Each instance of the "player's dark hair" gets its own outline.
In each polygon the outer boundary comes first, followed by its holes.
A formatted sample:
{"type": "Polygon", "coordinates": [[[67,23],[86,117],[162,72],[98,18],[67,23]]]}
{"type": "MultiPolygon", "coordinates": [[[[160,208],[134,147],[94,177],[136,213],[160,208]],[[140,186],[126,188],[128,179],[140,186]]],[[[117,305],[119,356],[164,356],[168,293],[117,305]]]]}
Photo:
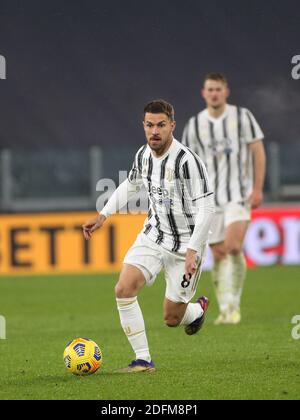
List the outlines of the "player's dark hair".
{"type": "Polygon", "coordinates": [[[213,72],[209,73],[205,76],[203,84],[204,85],[207,80],[219,81],[223,83],[227,86],[228,86],[228,82],[227,79],[224,74],[217,72],[213,72]]]}
{"type": "Polygon", "coordinates": [[[146,113],[159,114],[161,113],[166,114],[171,121],[174,121],[175,115],[174,109],[172,105],[169,103],[161,99],[156,100],[152,101],[145,106],[144,111],[144,119],[146,113]]]}

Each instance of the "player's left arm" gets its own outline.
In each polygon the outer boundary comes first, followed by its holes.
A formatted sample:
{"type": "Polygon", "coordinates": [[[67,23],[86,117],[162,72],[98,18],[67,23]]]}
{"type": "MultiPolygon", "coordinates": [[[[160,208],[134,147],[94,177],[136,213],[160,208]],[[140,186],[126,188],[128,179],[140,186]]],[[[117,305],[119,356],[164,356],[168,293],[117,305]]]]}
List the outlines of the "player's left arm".
{"type": "Polygon", "coordinates": [[[263,141],[259,140],[250,144],[249,148],[253,156],[254,168],[254,183],[253,190],[250,196],[250,204],[253,210],[257,208],[263,203],[264,194],[263,196],[263,191],[265,179],[266,169],[266,155],[264,146],[263,141]]]}
{"type": "Polygon", "coordinates": [[[193,212],[195,223],[195,227],[187,248],[185,268],[185,276],[188,278],[195,273],[198,267],[198,259],[199,253],[208,240],[209,231],[215,209],[214,205],[213,194],[210,188],[207,172],[205,166],[201,160],[201,159],[194,156],[184,163],[182,170],[183,170],[183,177],[182,181],[185,186],[185,191],[187,194],[184,198],[189,201],[189,205],[193,212]]]}
{"type": "Polygon", "coordinates": [[[252,192],[249,198],[250,204],[253,209],[258,208],[262,204],[263,200],[263,190],[265,178],[266,166],[266,156],[264,146],[263,144],[264,134],[260,126],[251,111],[245,108],[242,111],[242,119],[243,123],[244,133],[245,140],[250,150],[250,153],[252,153],[254,165],[254,184],[252,192]]]}
{"type": "Polygon", "coordinates": [[[186,255],[185,274],[186,278],[195,273],[198,267],[198,259],[199,253],[203,246],[207,244],[208,240],[209,232],[215,210],[214,202],[212,193],[204,197],[200,198],[201,202],[198,212],[196,216],[196,221],[194,231],[190,239],[188,246],[186,255]]]}

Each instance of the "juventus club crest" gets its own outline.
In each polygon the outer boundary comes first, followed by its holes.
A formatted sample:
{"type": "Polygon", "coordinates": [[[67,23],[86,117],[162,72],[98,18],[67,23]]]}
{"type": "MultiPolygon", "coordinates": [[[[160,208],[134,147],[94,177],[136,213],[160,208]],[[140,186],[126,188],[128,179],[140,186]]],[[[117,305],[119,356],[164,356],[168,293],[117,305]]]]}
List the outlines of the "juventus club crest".
{"type": "Polygon", "coordinates": [[[166,168],[166,171],[165,178],[168,182],[172,182],[173,181],[175,177],[175,173],[173,169],[169,168],[166,168]]]}
{"type": "Polygon", "coordinates": [[[232,145],[232,140],[229,138],[225,138],[218,140],[214,139],[211,146],[213,154],[216,155],[220,155],[224,154],[229,155],[233,152],[232,145]]]}

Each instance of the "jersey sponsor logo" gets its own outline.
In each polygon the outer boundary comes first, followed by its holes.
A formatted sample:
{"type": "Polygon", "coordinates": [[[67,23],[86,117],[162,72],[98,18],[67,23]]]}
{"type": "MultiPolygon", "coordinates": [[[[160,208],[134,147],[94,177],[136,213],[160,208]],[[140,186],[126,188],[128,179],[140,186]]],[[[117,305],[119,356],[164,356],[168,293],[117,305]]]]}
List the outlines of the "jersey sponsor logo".
{"type": "Polygon", "coordinates": [[[230,155],[233,151],[233,145],[232,147],[233,141],[229,138],[224,138],[220,139],[213,139],[212,143],[209,145],[208,146],[211,150],[214,156],[220,156],[224,154],[226,155],[230,155]]]}
{"type": "Polygon", "coordinates": [[[167,189],[159,187],[152,186],[151,191],[152,194],[157,194],[161,197],[165,197],[163,198],[169,197],[169,191],[167,189]]]}
{"type": "Polygon", "coordinates": [[[172,192],[164,188],[152,186],[151,189],[150,194],[150,198],[153,204],[156,206],[156,205],[165,207],[167,210],[172,209],[170,208],[174,206],[174,201],[170,197],[171,193],[172,192]]]}

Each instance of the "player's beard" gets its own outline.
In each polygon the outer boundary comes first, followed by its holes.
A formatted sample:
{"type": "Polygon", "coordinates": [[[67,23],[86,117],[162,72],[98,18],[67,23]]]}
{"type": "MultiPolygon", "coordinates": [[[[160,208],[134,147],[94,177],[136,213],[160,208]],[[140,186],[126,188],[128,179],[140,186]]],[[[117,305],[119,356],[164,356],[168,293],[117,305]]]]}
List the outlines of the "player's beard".
{"type": "Polygon", "coordinates": [[[166,151],[169,146],[171,142],[171,138],[168,138],[168,139],[164,141],[163,139],[159,138],[150,138],[150,140],[148,142],[149,146],[153,152],[154,151],[157,155],[162,155],[166,151]],[[153,140],[158,140],[155,142],[153,142],[153,140]]]}

